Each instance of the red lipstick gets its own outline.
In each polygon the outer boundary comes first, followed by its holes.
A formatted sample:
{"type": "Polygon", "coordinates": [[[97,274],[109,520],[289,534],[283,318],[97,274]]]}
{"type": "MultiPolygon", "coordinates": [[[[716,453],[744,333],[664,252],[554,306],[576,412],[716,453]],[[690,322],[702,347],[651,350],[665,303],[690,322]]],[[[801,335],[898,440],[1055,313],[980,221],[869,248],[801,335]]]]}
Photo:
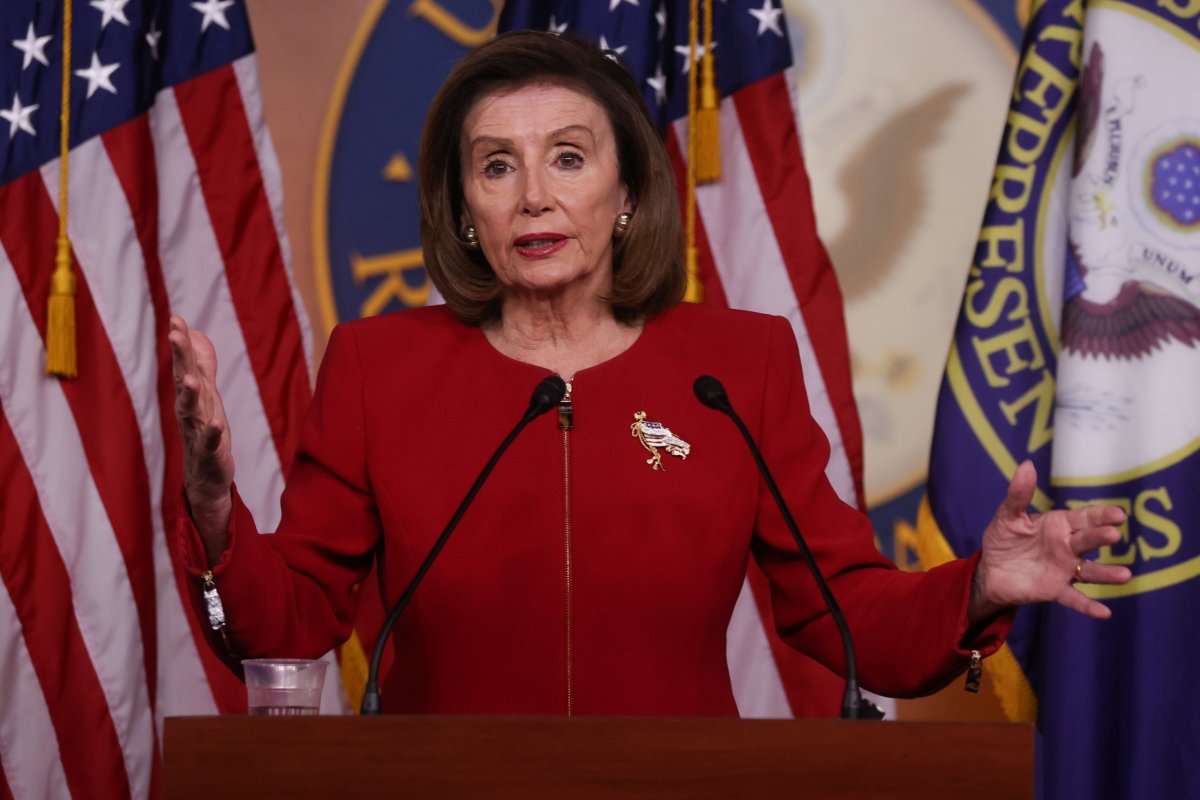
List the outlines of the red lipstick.
{"type": "Polygon", "coordinates": [[[514,248],[519,255],[526,258],[543,258],[559,251],[567,244],[568,238],[563,234],[555,232],[536,232],[517,237],[513,243],[514,248]]]}

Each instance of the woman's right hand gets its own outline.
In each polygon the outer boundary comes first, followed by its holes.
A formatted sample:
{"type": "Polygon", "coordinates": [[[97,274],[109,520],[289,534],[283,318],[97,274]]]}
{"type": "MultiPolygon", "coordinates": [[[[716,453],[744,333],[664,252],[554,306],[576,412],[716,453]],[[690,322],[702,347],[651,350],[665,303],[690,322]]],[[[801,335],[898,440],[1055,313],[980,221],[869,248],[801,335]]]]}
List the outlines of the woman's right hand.
{"type": "Polygon", "coordinates": [[[217,362],[214,346],[203,333],[190,330],[182,318],[171,315],[169,338],[172,351],[174,385],[176,394],[175,411],[183,443],[185,487],[193,519],[204,543],[210,566],[216,564],[225,548],[232,505],[230,490],[234,479],[234,464],[228,420],[216,386],[217,362]]]}

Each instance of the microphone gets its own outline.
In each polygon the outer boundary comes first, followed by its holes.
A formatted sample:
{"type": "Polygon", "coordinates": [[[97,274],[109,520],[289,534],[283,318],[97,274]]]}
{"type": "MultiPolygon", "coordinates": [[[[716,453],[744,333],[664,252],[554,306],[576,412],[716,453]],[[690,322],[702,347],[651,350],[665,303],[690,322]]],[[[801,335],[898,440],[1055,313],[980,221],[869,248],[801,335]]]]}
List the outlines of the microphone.
{"type": "Polygon", "coordinates": [[[559,403],[566,393],[566,385],[560,376],[552,375],[539,382],[533,392],[527,409],[519,421],[502,442],[485,465],[439,537],[389,613],[379,632],[370,663],[368,676],[360,709],[360,715],[379,715],[381,711],[378,675],[385,645],[391,630],[410,601],[417,588],[500,458],[527,424],[559,403]]]}
{"type": "MultiPolygon", "coordinates": [[[[538,383],[532,394],[529,405],[522,419],[522,423],[518,426],[517,431],[526,424],[555,406],[561,401],[566,392],[566,385],[562,378],[557,375],[551,375],[538,383]]],[[[507,446],[507,441],[501,445],[501,449],[507,446]]]]}
{"type": "Polygon", "coordinates": [[[741,432],[776,503],[812,574],[841,635],[847,667],[846,684],[842,704],[841,719],[880,719],[884,716],[879,709],[862,697],[858,686],[856,657],[850,632],[844,615],[817,564],[769,470],[753,437],[733,408],[725,389],[719,380],[711,376],[701,375],[693,384],[694,393],[702,404],[729,416],[741,432]]]}

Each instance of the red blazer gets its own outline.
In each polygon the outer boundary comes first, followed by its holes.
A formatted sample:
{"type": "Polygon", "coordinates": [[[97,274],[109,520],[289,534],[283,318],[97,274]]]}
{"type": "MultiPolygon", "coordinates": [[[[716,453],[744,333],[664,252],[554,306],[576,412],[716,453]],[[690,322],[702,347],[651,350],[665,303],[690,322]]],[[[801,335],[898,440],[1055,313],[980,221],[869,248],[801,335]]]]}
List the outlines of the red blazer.
{"type": "MultiPolygon", "coordinates": [[[[955,561],[924,574],[903,573],[876,551],[868,520],[839,500],[824,476],[829,446],[809,411],[796,344],[786,319],[685,304],[647,323],[635,345],[611,360],[580,372],[572,380],[573,430],[563,433],[554,410],[532,422],[504,456],[422,584],[394,634],[395,661],[382,693],[386,711],[412,713],[533,713],[737,715],[726,663],[726,628],[752,554],[770,579],[776,626],[790,644],[838,671],[845,667],[835,626],[734,424],[696,400],[690,387],[700,373],[717,376],[757,440],[850,623],[864,687],[889,696],[905,696],[937,690],[966,667],[966,608],[976,559],[955,561]],[[692,445],[686,460],[663,452],[664,471],[655,471],[630,426],[639,411],[692,445]]],[[[286,490],[278,533],[261,537],[244,505],[235,502],[229,547],[214,571],[233,641],[242,656],[317,656],[349,637],[354,616],[354,589],[377,558],[385,607],[397,598],[490,454],[524,412],[533,387],[548,371],[499,355],[478,329],[458,323],[444,308],[427,308],[344,324],[331,337],[286,490]]],[[[195,530],[184,520],[180,536],[191,571],[200,573],[205,560],[195,530]]],[[[998,647],[1008,624],[1000,619],[969,644],[987,654],[998,647]]]]}

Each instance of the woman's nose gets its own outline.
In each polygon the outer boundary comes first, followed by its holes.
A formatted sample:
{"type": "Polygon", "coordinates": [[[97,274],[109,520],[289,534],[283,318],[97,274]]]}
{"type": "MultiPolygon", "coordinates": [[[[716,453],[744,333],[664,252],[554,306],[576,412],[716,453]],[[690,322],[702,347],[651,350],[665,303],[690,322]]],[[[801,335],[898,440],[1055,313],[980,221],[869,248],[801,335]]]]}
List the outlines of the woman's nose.
{"type": "Polygon", "coordinates": [[[525,172],[525,179],[523,187],[522,208],[523,215],[536,217],[551,210],[552,206],[551,194],[548,189],[545,177],[536,170],[525,172]]]}

